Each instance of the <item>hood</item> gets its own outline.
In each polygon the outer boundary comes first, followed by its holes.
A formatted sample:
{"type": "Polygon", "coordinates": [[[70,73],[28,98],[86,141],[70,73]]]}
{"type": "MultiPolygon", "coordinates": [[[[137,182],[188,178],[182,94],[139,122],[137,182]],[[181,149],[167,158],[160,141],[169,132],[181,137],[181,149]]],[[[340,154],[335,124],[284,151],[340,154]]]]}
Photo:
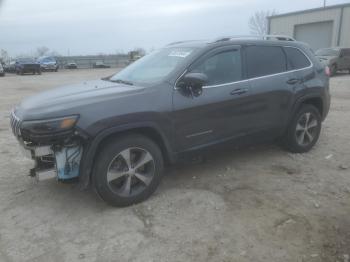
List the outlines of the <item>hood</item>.
{"type": "Polygon", "coordinates": [[[332,63],[333,59],[334,60],[338,58],[335,56],[316,56],[320,61],[322,63],[325,65],[330,65],[328,64],[332,63]]]}
{"type": "Polygon", "coordinates": [[[39,64],[48,65],[54,65],[57,63],[55,61],[51,61],[49,62],[42,62],[39,64]]]}
{"type": "Polygon", "coordinates": [[[79,113],[79,106],[91,105],[92,106],[96,103],[102,103],[109,100],[121,98],[127,96],[132,96],[143,92],[146,89],[143,87],[127,85],[100,80],[95,80],[72,85],[65,86],[49,90],[30,97],[22,101],[22,103],[15,109],[15,113],[21,120],[32,120],[66,115],[70,113],[75,114],[79,113]]]}
{"type": "Polygon", "coordinates": [[[35,64],[36,65],[40,63],[36,62],[20,62],[17,64],[22,65],[31,65],[35,64]]]}

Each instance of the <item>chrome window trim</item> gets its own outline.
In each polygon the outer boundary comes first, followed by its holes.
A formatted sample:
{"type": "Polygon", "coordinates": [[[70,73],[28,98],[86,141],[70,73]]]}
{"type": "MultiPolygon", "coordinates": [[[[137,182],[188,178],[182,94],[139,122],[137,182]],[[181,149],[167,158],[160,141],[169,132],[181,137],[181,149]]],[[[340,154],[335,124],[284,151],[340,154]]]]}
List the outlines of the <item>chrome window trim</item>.
{"type": "MultiPolygon", "coordinates": [[[[207,89],[212,88],[225,86],[240,83],[242,83],[258,79],[266,78],[275,76],[282,75],[288,73],[296,72],[313,68],[314,65],[312,61],[309,57],[303,50],[298,47],[285,45],[281,46],[278,45],[278,47],[282,47],[293,48],[297,49],[307,58],[310,63],[310,65],[306,67],[298,69],[289,70],[284,72],[266,75],[257,77],[240,80],[232,82],[215,85],[213,85],[203,86],[203,89],[207,89]]],[[[175,83],[174,89],[177,90],[179,89],[176,87],[179,80],[188,70],[188,68],[186,68],[184,72],[179,76],[175,83]]],[[[270,45],[268,46],[272,46],[274,45],[270,45]]]]}

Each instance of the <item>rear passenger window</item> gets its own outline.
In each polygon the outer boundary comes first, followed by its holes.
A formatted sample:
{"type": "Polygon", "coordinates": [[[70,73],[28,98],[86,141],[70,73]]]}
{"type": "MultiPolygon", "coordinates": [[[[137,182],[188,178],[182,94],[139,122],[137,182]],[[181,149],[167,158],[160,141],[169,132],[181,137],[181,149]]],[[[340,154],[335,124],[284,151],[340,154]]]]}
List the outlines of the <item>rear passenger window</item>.
{"type": "Polygon", "coordinates": [[[216,54],[208,58],[201,62],[190,71],[192,72],[199,73],[203,73],[207,75],[208,79],[208,85],[215,85],[228,83],[238,81],[242,79],[242,71],[240,50],[231,50],[216,54]]]}
{"type": "Polygon", "coordinates": [[[309,60],[308,59],[301,51],[296,48],[288,47],[284,47],[284,49],[287,55],[288,63],[288,68],[289,70],[300,69],[308,67],[311,65],[309,60]]]}
{"type": "Polygon", "coordinates": [[[247,64],[247,70],[248,78],[252,78],[262,76],[274,74],[283,72],[287,70],[287,66],[286,59],[285,55],[281,47],[269,46],[250,46],[246,48],[247,64]]]}

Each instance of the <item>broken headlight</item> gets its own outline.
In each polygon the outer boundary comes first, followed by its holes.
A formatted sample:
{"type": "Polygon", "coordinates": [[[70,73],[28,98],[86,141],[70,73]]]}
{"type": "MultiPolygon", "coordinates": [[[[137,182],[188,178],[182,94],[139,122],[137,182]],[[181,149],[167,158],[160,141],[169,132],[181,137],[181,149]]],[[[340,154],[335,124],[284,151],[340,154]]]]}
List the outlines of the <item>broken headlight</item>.
{"type": "Polygon", "coordinates": [[[33,134],[40,135],[42,135],[62,132],[71,130],[75,125],[79,117],[78,115],[72,115],[74,116],[70,116],[58,118],[44,120],[24,121],[22,122],[21,129],[25,130],[33,134]]]}

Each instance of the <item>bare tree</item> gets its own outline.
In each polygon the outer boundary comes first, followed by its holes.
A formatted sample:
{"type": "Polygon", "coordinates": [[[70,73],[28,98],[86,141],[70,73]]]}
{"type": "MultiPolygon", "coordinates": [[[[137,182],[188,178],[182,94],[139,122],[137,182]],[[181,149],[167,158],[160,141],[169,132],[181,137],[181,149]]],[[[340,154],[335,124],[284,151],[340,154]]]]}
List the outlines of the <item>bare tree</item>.
{"type": "Polygon", "coordinates": [[[268,10],[269,11],[260,11],[256,12],[253,16],[250,17],[249,22],[249,27],[252,34],[257,35],[263,35],[268,34],[268,19],[266,19],[270,16],[278,14],[273,10],[272,11],[268,10]]]}
{"type": "Polygon", "coordinates": [[[48,47],[44,46],[40,47],[39,46],[36,50],[36,54],[38,57],[43,56],[48,53],[49,49],[48,47]]]}
{"type": "Polygon", "coordinates": [[[138,47],[139,48],[135,48],[134,51],[138,53],[140,56],[144,56],[146,54],[146,50],[144,48],[138,47]]]}
{"type": "Polygon", "coordinates": [[[9,60],[10,59],[7,51],[3,49],[1,49],[0,54],[0,59],[2,63],[8,62],[9,60]]]}

